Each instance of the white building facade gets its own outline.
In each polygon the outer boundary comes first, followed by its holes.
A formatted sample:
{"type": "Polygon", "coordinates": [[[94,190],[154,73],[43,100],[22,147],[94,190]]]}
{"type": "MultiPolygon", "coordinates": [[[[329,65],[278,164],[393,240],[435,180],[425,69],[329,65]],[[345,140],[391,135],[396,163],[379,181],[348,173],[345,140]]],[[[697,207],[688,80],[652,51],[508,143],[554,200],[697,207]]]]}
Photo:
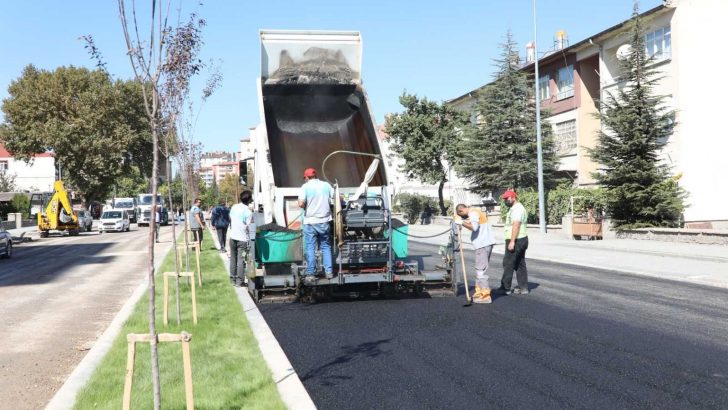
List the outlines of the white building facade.
{"type": "Polygon", "coordinates": [[[37,154],[29,163],[15,159],[11,153],[7,151],[2,143],[0,143],[0,172],[4,172],[8,175],[14,177],[16,191],[53,191],[53,186],[55,179],[55,157],[50,153],[37,154]]]}

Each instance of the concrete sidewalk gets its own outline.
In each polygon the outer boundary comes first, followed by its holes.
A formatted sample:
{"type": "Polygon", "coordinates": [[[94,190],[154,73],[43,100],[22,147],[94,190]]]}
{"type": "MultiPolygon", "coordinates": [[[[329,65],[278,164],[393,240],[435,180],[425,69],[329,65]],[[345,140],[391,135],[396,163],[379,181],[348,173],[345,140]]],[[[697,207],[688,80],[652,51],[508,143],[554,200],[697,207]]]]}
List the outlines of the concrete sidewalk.
{"type": "MultiPolygon", "coordinates": [[[[529,230],[529,248],[527,252],[527,259],[539,260],[562,263],[699,284],[724,288],[728,288],[728,247],[719,245],[692,244],[630,239],[608,239],[596,241],[571,240],[553,233],[544,234],[529,230]]],[[[445,225],[433,224],[429,225],[409,225],[410,240],[437,245],[444,245],[447,241],[447,234],[431,238],[418,238],[414,236],[427,236],[445,232],[449,227],[445,225]]],[[[503,227],[493,227],[497,242],[493,252],[501,255],[504,251],[503,227]]],[[[464,242],[469,245],[469,231],[464,230],[464,242]]]]}
{"type": "Polygon", "coordinates": [[[14,243],[19,243],[25,241],[31,240],[35,240],[39,239],[39,234],[36,226],[27,227],[18,229],[10,229],[6,231],[12,236],[14,243]],[[24,239],[21,241],[20,239],[24,239]]]}

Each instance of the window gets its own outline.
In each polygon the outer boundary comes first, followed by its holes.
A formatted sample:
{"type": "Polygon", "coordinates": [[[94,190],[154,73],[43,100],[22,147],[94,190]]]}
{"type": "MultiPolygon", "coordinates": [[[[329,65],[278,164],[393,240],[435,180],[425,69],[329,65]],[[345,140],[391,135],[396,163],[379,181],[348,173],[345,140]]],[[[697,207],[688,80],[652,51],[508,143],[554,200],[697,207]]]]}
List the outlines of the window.
{"type": "Polygon", "coordinates": [[[0,172],[5,171],[6,171],[9,169],[8,162],[7,160],[0,160],[0,172]]]}
{"type": "Polygon", "coordinates": [[[574,96],[574,86],[573,65],[569,65],[560,69],[557,74],[557,92],[556,99],[558,100],[563,99],[574,96]]]}
{"type": "Polygon", "coordinates": [[[557,123],[553,126],[554,132],[555,148],[558,155],[564,155],[573,154],[577,144],[576,119],[557,123]]]}
{"type": "Polygon", "coordinates": [[[671,31],[669,26],[667,26],[646,34],[645,39],[645,50],[648,58],[654,58],[654,61],[663,61],[671,58],[671,31]]]}
{"type": "Polygon", "coordinates": [[[549,83],[550,77],[547,75],[539,77],[539,96],[541,100],[547,100],[550,98],[550,94],[549,83]]]}

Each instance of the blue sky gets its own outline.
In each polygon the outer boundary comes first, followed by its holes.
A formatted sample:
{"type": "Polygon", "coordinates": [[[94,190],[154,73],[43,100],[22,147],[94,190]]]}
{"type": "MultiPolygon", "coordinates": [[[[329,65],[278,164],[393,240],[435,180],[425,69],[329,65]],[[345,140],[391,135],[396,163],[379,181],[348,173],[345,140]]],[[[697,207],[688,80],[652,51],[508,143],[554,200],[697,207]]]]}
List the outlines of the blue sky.
{"type": "MultiPolygon", "coordinates": [[[[525,43],[533,39],[532,0],[518,0],[380,1],[302,0],[298,1],[268,0],[249,1],[209,0],[199,8],[196,1],[182,0],[183,15],[195,9],[209,23],[204,31],[203,59],[218,61],[223,75],[222,87],[202,106],[194,138],[203,143],[206,150],[238,150],[238,139],[248,136],[248,129],[259,122],[255,80],[260,72],[260,50],[258,29],[323,29],[360,31],[363,39],[363,78],[377,122],[381,122],[386,113],[401,111],[397,98],[404,90],[439,101],[456,97],[490,81],[493,70],[493,60],[499,53],[498,45],[508,29],[512,31],[521,51],[525,55],[525,43]]],[[[79,36],[92,34],[114,77],[127,78],[133,76],[125,53],[116,0],[22,1],[5,0],[0,7],[0,99],[7,98],[7,88],[27,64],[50,70],[63,65],[94,67],[79,36]]],[[[572,44],[630,17],[633,0],[538,0],[539,51],[552,47],[555,32],[564,29],[572,44]]],[[[643,0],[639,6],[643,11],[661,4],[660,0],[643,0]]],[[[204,80],[203,76],[194,84],[193,96],[199,96],[204,80]]]]}

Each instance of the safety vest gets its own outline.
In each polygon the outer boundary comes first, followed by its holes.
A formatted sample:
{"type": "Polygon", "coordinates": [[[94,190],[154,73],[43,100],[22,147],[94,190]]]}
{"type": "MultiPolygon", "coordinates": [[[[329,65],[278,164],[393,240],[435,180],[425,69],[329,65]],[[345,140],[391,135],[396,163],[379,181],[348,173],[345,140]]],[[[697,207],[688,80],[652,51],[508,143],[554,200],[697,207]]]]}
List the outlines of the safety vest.
{"type": "Polygon", "coordinates": [[[471,209],[472,212],[476,212],[478,215],[478,219],[477,223],[480,225],[487,223],[488,218],[486,213],[478,209],[472,208],[474,209],[471,209]]]}
{"type": "Polygon", "coordinates": [[[527,221],[528,215],[527,211],[523,205],[519,202],[517,202],[508,211],[504,225],[504,237],[506,240],[510,240],[512,236],[512,230],[514,221],[512,217],[513,210],[520,208],[522,211],[520,222],[521,222],[516,238],[518,239],[523,238],[528,236],[527,231],[527,221]]]}

